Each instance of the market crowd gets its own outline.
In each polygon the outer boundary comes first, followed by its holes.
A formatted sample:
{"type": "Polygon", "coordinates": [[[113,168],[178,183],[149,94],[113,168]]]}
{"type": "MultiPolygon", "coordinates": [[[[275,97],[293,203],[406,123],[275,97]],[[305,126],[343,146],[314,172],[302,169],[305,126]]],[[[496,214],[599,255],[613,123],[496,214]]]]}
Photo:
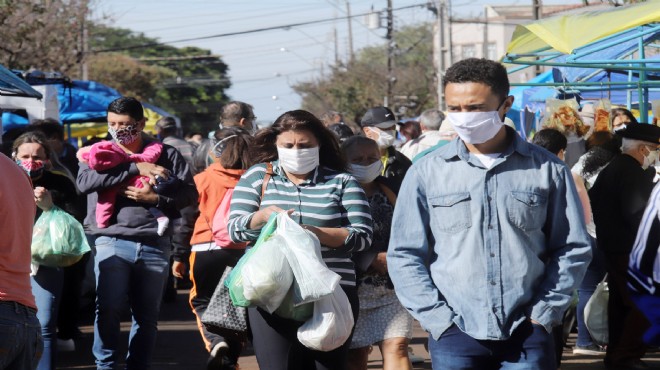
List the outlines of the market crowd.
{"type": "MultiPolygon", "coordinates": [[[[354,124],[333,110],[319,117],[302,109],[285,112],[267,127],[258,128],[252,105],[234,100],[220,108],[219,128],[207,137],[180,138],[180,125],[171,116],[159,120],[154,135],[146,134],[142,103],[131,97],[118,98],[107,107],[108,136],[104,139],[91,139],[78,149],[65,140],[61,124],[53,120],[37,120],[18,132],[4,133],[0,170],[0,369],[56,369],[58,347],[75,347],[82,281],[94,280],[95,310],[93,351],[97,369],[149,369],[156,341],[159,310],[177,281],[190,280],[189,303],[208,354],[207,369],[238,369],[242,350],[251,341],[260,369],[366,369],[370,350],[379,348],[385,369],[412,369],[413,354],[409,349],[414,319],[428,332],[428,349],[434,369],[559,369],[567,334],[577,325],[576,354],[602,356],[607,369],[647,369],[650,365],[642,360],[648,347],[660,345],[660,255],[660,188],[656,188],[660,127],[637,120],[630,111],[600,102],[552,101],[539,129],[525,137],[506,116],[513,103],[506,69],[497,62],[471,57],[448,68],[442,82],[447,110],[427,109],[415,120],[401,121],[388,107],[364,107],[366,113],[354,124]],[[299,297],[316,276],[301,277],[289,253],[264,252],[273,219],[293,221],[313,250],[307,254],[334,278],[333,292],[306,302],[299,297]],[[72,261],[36,259],[37,234],[48,217],[51,229],[61,226],[68,233],[82,225],[81,250],[72,261]],[[221,308],[243,316],[245,330],[207,325],[204,315],[221,290],[234,285],[239,274],[253,301],[244,311],[227,302],[221,308]],[[289,281],[276,289],[282,297],[248,291],[248,282],[263,279],[249,264],[277,271],[270,281],[289,281]],[[329,311],[349,327],[339,341],[332,337],[343,325],[320,330],[322,303],[331,302],[329,311]],[[120,320],[128,306],[132,321],[125,358],[120,354],[120,320]],[[604,281],[609,286],[609,301],[591,299],[601,295],[604,281]],[[316,346],[306,336],[324,331],[316,346]]],[[[270,240],[293,238],[294,232],[279,224],[270,240]]]]}

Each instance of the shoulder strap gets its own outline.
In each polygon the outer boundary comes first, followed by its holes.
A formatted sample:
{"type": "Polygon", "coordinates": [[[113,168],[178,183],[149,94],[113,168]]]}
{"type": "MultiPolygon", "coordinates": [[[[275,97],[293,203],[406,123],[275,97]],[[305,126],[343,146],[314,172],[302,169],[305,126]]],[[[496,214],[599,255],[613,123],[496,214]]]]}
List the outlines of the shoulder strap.
{"type": "MultiPolygon", "coordinates": [[[[262,200],[263,198],[269,181],[272,175],[273,171],[273,167],[271,162],[267,162],[266,167],[266,173],[263,179],[262,185],[261,198],[262,200]]],[[[260,202],[261,204],[261,199],[260,202]]]]}

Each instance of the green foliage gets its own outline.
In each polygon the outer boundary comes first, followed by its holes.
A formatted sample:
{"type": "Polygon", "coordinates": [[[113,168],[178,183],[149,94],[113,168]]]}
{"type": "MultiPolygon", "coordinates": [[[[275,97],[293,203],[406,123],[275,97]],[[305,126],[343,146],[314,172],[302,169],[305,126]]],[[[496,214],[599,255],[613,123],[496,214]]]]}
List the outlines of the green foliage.
{"type": "Polygon", "coordinates": [[[217,128],[219,107],[228,101],[225,91],[230,85],[227,75],[228,67],[219,56],[213,56],[209,50],[193,47],[185,47],[179,48],[167,45],[157,44],[157,40],[129,30],[99,25],[95,25],[90,30],[90,49],[96,52],[90,63],[90,79],[94,79],[112,86],[124,94],[133,94],[180,117],[185,131],[197,131],[206,132],[217,128]],[[113,68],[107,65],[102,69],[92,67],[91,63],[103,63],[106,59],[121,58],[115,61],[124,65],[120,68],[113,68]]]}
{"type": "MultiPolygon", "coordinates": [[[[294,90],[302,96],[303,108],[319,114],[331,109],[342,112],[347,120],[358,121],[368,108],[382,104],[387,90],[387,45],[381,45],[360,50],[353,61],[345,65],[334,66],[328,76],[314,81],[308,81],[294,85],[294,90]]],[[[398,115],[410,117],[418,115],[424,110],[436,106],[437,102],[435,95],[435,74],[432,61],[432,24],[424,24],[405,27],[394,34],[395,49],[393,56],[393,75],[396,79],[393,88],[394,101],[391,105],[398,115]]]]}

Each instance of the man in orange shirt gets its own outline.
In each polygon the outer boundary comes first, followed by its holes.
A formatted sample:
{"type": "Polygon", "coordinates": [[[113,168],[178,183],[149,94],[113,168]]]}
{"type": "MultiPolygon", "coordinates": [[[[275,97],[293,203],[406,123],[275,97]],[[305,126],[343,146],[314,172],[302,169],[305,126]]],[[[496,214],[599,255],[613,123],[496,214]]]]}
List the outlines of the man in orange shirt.
{"type": "Polygon", "coordinates": [[[36,205],[31,183],[25,172],[6,156],[0,154],[0,172],[3,176],[0,180],[0,232],[3,236],[0,240],[0,368],[7,370],[35,369],[43,352],[43,344],[39,322],[36,316],[36,306],[30,283],[30,273],[32,229],[36,212],[36,205]]]}

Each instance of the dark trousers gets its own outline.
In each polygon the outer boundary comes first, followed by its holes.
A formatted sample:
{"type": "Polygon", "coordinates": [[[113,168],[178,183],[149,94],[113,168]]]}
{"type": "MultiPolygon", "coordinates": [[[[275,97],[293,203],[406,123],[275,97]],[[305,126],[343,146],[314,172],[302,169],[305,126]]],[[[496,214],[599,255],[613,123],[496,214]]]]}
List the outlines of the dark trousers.
{"type": "MultiPolygon", "coordinates": [[[[342,346],[332,351],[327,352],[315,351],[307,348],[297,340],[297,330],[302,323],[292,320],[285,319],[267,312],[259,308],[248,308],[249,323],[253,345],[260,370],[343,370],[347,368],[348,352],[351,341],[352,334],[342,346]]],[[[359,304],[356,287],[341,285],[349,300],[355,321],[357,321],[359,309],[359,304]]]]}
{"type": "Polygon", "coordinates": [[[609,297],[608,308],[609,342],[607,348],[606,363],[614,365],[642,358],[647,350],[642,338],[644,333],[649,327],[649,323],[642,313],[633,302],[627,286],[627,271],[629,258],[628,254],[606,254],[605,257],[608,276],[609,297]]]}
{"type": "Polygon", "coordinates": [[[241,336],[228,332],[222,336],[214,333],[209,332],[201,322],[201,318],[206,309],[213,294],[221,278],[224,271],[227,266],[235,266],[239,259],[244,254],[244,250],[221,249],[201,252],[192,252],[190,257],[191,271],[190,278],[194,286],[190,289],[190,304],[197,319],[198,326],[207,351],[211,351],[216,344],[225,341],[230,347],[228,357],[236,364],[242,350],[243,344],[241,336]]]}
{"type": "Polygon", "coordinates": [[[78,319],[80,311],[80,305],[82,290],[82,282],[84,281],[86,273],[86,266],[92,253],[86,253],[81,260],[70,266],[63,268],[64,276],[62,295],[59,307],[59,314],[57,320],[57,325],[58,331],[57,335],[59,339],[73,339],[77,337],[78,333],[78,319]]]}

